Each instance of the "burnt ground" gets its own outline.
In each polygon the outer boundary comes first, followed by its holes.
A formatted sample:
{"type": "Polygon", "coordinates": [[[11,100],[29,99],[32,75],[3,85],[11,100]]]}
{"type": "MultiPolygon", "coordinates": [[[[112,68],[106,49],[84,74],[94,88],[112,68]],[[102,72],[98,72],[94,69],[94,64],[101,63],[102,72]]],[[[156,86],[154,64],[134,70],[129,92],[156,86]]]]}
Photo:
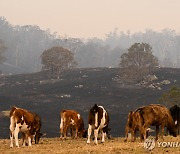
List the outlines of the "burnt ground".
{"type": "Polygon", "coordinates": [[[10,110],[12,106],[22,107],[38,114],[39,114],[42,120],[42,132],[47,134],[47,137],[59,137],[59,125],[60,121],[59,112],[63,109],[73,109],[78,111],[82,116],[84,120],[86,129],[87,127],[88,110],[96,103],[99,105],[103,105],[110,115],[110,126],[111,130],[110,134],[113,136],[124,136],[124,132],[127,115],[129,111],[134,110],[142,105],[153,104],[157,103],[162,94],[174,85],[179,86],[180,88],[180,69],[160,69],[154,73],[159,79],[153,82],[159,83],[165,80],[170,81],[170,84],[160,84],[161,89],[144,87],[134,84],[123,83],[116,80],[121,71],[117,68],[93,68],[91,69],[78,69],[65,72],[62,74],[61,79],[49,79],[47,74],[43,73],[26,74],[6,76],[1,76],[0,79],[0,138],[9,138],[9,118],[3,116],[2,111],[10,110]]]}

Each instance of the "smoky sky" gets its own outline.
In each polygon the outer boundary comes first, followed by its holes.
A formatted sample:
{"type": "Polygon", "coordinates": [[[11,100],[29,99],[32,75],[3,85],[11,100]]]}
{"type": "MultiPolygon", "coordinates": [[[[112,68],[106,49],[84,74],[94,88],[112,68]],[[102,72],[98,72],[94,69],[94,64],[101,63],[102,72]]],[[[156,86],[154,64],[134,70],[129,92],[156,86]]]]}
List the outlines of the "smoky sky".
{"type": "Polygon", "coordinates": [[[5,17],[9,22],[15,25],[36,25],[40,26],[43,30],[49,29],[53,32],[57,32],[60,36],[61,35],[79,38],[97,37],[102,38],[111,31],[116,28],[120,31],[128,31],[128,30],[132,32],[143,31],[146,29],[152,29],[157,31],[161,31],[162,29],[167,28],[173,29],[179,32],[180,30],[180,22],[179,18],[180,14],[180,0],[50,0],[0,0],[0,15],[5,17]]]}

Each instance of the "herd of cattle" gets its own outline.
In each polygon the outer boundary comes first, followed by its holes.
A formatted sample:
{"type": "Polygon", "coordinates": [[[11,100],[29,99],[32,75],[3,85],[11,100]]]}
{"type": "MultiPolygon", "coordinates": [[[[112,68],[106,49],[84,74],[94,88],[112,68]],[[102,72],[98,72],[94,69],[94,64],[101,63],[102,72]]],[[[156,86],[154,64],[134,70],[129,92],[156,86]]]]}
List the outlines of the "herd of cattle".
{"type": "MultiPolygon", "coordinates": [[[[180,107],[176,105],[169,109],[164,106],[157,104],[150,104],[152,105],[144,106],[139,108],[134,111],[129,112],[126,126],[125,131],[125,141],[127,141],[128,133],[131,133],[131,140],[135,141],[136,136],[136,132],[139,131],[140,133],[140,137],[141,141],[147,138],[150,125],[156,127],[156,140],[158,139],[159,129],[161,125],[161,135],[163,138],[164,132],[164,128],[166,127],[169,134],[175,137],[180,133],[180,107]]],[[[62,110],[60,113],[60,120],[61,118],[60,127],[60,139],[66,139],[68,131],[70,132],[72,137],[87,137],[87,143],[90,143],[90,139],[93,130],[94,138],[94,143],[98,145],[98,134],[101,133],[102,135],[101,139],[104,143],[106,136],[108,137],[108,133],[110,129],[108,128],[109,122],[109,113],[105,110],[103,106],[99,106],[96,104],[89,110],[88,123],[88,130],[85,130],[84,125],[83,119],[79,113],[73,110],[62,110]]],[[[41,127],[41,121],[40,117],[36,114],[28,111],[22,108],[12,107],[10,114],[10,147],[13,147],[13,139],[15,139],[15,145],[19,148],[18,135],[21,131],[22,135],[23,146],[27,145],[31,146],[34,138],[36,145],[39,141],[40,137],[43,135],[40,131],[41,127]]]]}

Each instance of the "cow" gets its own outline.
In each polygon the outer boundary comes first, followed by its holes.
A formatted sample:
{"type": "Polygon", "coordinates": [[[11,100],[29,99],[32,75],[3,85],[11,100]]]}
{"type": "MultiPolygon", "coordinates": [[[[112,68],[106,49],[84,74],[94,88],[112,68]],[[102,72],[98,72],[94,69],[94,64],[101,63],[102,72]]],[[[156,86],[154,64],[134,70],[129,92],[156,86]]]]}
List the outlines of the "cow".
{"type": "Polygon", "coordinates": [[[60,113],[60,120],[61,118],[60,125],[60,138],[63,139],[63,138],[66,139],[67,135],[68,129],[71,129],[71,135],[72,137],[75,129],[75,138],[80,137],[84,137],[86,131],[85,131],[84,127],[84,123],[82,118],[78,112],[73,110],[62,110],[60,113]]]}
{"type": "MultiPolygon", "coordinates": [[[[139,111],[137,110],[135,111],[130,111],[128,115],[127,122],[125,129],[125,139],[124,141],[126,142],[128,137],[128,133],[131,133],[131,140],[133,143],[136,139],[136,132],[139,131],[140,133],[140,139],[142,142],[143,138],[143,137],[141,133],[141,129],[143,125],[143,120],[141,116],[139,111]]],[[[147,128],[146,133],[148,137],[149,133],[155,131],[150,128],[147,128]]]]}
{"type": "Polygon", "coordinates": [[[166,126],[170,133],[171,136],[172,134],[175,138],[177,135],[176,128],[173,120],[169,110],[164,106],[159,104],[150,104],[150,105],[138,108],[137,110],[140,114],[142,118],[143,122],[143,125],[141,129],[141,133],[145,139],[147,138],[147,134],[146,132],[150,125],[151,126],[156,126],[156,138],[154,139],[158,140],[159,128],[160,125],[161,127],[161,136],[163,139],[164,131],[164,126],[165,128],[166,126]]]}
{"type": "Polygon", "coordinates": [[[103,106],[99,106],[96,104],[90,109],[88,119],[88,135],[87,144],[91,143],[90,142],[90,139],[92,131],[93,129],[94,131],[94,138],[95,136],[94,143],[97,145],[98,144],[97,139],[99,131],[103,132],[102,133],[102,142],[105,142],[105,137],[107,133],[109,130],[108,131],[109,119],[109,115],[107,111],[105,110],[103,106]]]}
{"type": "Polygon", "coordinates": [[[41,121],[40,117],[36,114],[28,111],[24,109],[16,107],[12,107],[10,111],[10,142],[11,140],[10,145],[11,149],[13,146],[13,137],[15,140],[15,144],[18,148],[19,147],[18,136],[19,132],[23,133],[22,134],[23,140],[23,146],[25,146],[27,140],[29,146],[32,146],[32,142],[33,136],[35,139],[35,144],[38,144],[39,140],[42,135],[40,132],[41,126],[41,121]]]}
{"type": "Polygon", "coordinates": [[[177,128],[177,133],[179,136],[180,132],[180,107],[177,105],[172,106],[170,109],[169,109],[175,124],[177,128]]]}
{"type": "MultiPolygon", "coordinates": [[[[140,131],[143,125],[143,121],[139,112],[139,111],[133,111],[129,112],[127,120],[127,123],[125,129],[125,141],[127,141],[129,131],[131,134],[131,141],[134,142],[136,138],[136,132],[138,131],[142,132],[140,131]]],[[[142,137],[140,133],[140,138],[142,142],[142,137]]]]}

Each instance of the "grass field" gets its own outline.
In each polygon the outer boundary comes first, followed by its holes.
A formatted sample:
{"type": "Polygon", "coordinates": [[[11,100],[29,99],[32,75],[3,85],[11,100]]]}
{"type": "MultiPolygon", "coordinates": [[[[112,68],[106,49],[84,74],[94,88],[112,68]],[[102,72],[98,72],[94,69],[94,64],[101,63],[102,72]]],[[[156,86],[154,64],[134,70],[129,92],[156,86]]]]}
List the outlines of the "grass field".
{"type": "MultiPolygon", "coordinates": [[[[136,154],[145,153],[149,153],[149,151],[145,150],[143,143],[139,142],[138,138],[136,142],[124,142],[124,138],[113,138],[105,141],[105,143],[100,143],[100,140],[98,145],[94,145],[93,141],[89,144],[86,144],[86,139],[72,139],[68,138],[67,140],[61,140],[58,138],[41,138],[40,143],[36,145],[34,143],[31,148],[27,146],[18,148],[17,147],[11,148],[9,148],[10,140],[8,139],[0,139],[0,152],[1,154],[6,153],[16,153],[20,154],[29,153],[35,153],[42,154],[47,153],[52,154],[56,153],[71,154],[78,154],[91,153],[98,154],[105,153],[103,154],[112,153],[138,153],[136,154]]],[[[157,142],[155,148],[150,152],[153,153],[157,153],[155,154],[164,153],[180,153],[180,147],[158,147],[157,142]]],[[[180,142],[180,136],[179,136],[175,138],[169,136],[165,136],[163,141],[159,139],[159,141],[163,142],[180,142]]]]}

